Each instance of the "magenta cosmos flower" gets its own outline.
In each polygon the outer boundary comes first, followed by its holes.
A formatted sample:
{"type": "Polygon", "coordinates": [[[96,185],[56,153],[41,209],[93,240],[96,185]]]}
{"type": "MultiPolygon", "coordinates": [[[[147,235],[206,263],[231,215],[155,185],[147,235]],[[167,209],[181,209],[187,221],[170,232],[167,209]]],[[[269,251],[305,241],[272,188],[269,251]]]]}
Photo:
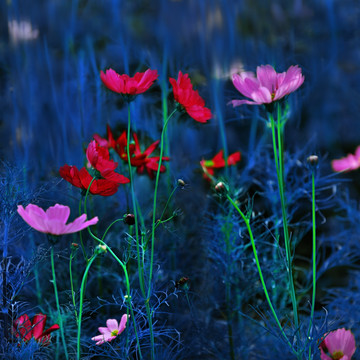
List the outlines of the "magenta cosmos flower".
{"type": "Polygon", "coordinates": [[[183,74],[179,70],[178,78],[177,80],[173,78],[168,78],[173,88],[174,99],[179,103],[188,114],[192,118],[197,121],[203,123],[207,122],[212,116],[210,109],[205,107],[205,102],[199,94],[197,90],[195,91],[192,84],[188,74],[183,74]]]}
{"type": "Polygon", "coordinates": [[[271,65],[262,65],[257,67],[256,76],[251,72],[243,72],[239,74],[233,74],[232,79],[234,85],[239,92],[246,97],[247,97],[253,100],[232,100],[231,102],[234,107],[244,104],[254,105],[269,104],[282,98],[298,89],[303,83],[305,79],[301,72],[301,69],[297,66],[290,66],[286,72],[281,73],[277,73],[271,65]]]}
{"type": "Polygon", "coordinates": [[[104,343],[105,342],[109,342],[116,338],[119,335],[125,330],[127,321],[129,316],[125,314],[124,314],[121,319],[120,323],[119,325],[116,319],[108,319],[106,322],[106,327],[99,327],[98,329],[101,334],[96,336],[91,339],[94,341],[96,341],[96,345],[100,345],[104,343]]]}
{"type": "Polygon", "coordinates": [[[345,328],[341,328],[331,332],[326,335],[324,339],[320,344],[321,360],[350,360],[356,349],[354,336],[350,330],[346,330],[345,328]]]}
{"type": "Polygon", "coordinates": [[[349,155],[345,157],[340,159],[334,160],[331,163],[333,170],[337,172],[346,171],[356,170],[356,169],[360,168],[360,147],[359,145],[356,149],[355,154],[349,154],[349,155]]]}
{"type": "Polygon", "coordinates": [[[17,211],[24,221],[28,223],[31,227],[40,232],[55,235],[60,235],[78,232],[83,229],[98,222],[98,217],[95,217],[90,220],[86,221],[86,214],[82,215],[73,221],[72,223],[66,224],[70,214],[70,207],[58,204],[47,209],[46,212],[41,208],[34,204],[30,204],[24,209],[22,205],[18,205],[17,211]]]}
{"type": "Polygon", "coordinates": [[[142,73],[138,72],[133,76],[135,77],[130,77],[126,74],[121,75],[117,73],[112,69],[108,69],[105,73],[102,70],[100,74],[101,79],[106,87],[115,92],[120,94],[127,95],[137,95],[143,93],[149,89],[158,77],[157,70],[153,70],[149,69],[142,73]]]}

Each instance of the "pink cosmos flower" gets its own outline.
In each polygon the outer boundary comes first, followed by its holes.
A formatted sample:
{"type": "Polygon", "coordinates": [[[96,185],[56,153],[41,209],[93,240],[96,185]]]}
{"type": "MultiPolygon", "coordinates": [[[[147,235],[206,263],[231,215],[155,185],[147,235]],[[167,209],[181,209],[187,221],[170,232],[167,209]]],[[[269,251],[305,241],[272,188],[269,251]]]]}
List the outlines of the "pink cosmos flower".
{"type": "Polygon", "coordinates": [[[360,166],[360,146],[358,146],[355,151],[355,155],[351,154],[345,157],[340,159],[334,160],[331,163],[333,170],[337,172],[345,171],[349,171],[358,169],[360,166]]]}
{"type": "Polygon", "coordinates": [[[24,221],[37,231],[54,235],[60,235],[78,232],[83,229],[98,222],[98,217],[95,217],[90,220],[86,221],[86,214],[82,215],[73,221],[72,223],[66,224],[70,214],[70,207],[58,204],[47,209],[46,212],[41,208],[34,204],[30,204],[24,209],[22,205],[18,205],[17,211],[24,221]]]}
{"type": "Polygon", "coordinates": [[[151,70],[149,69],[142,73],[138,72],[133,76],[135,77],[130,77],[126,74],[121,75],[117,73],[112,69],[108,69],[105,74],[102,70],[100,74],[101,79],[106,87],[115,92],[125,95],[137,95],[143,93],[149,89],[154,82],[158,77],[157,70],[151,70]]]}
{"type": "Polygon", "coordinates": [[[94,341],[96,341],[96,345],[100,345],[106,342],[109,342],[116,338],[119,335],[125,330],[127,321],[129,316],[125,314],[124,314],[121,319],[120,323],[119,325],[116,319],[108,319],[106,323],[106,327],[99,327],[98,329],[101,334],[96,336],[91,339],[94,341]]]}
{"type": "Polygon", "coordinates": [[[319,347],[321,352],[321,360],[350,360],[356,349],[354,336],[350,330],[346,330],[345,328],[341,328],[326,334],[324,340],[321,342],[319,347]]]}
{"type": "Polygon", "coordinates": [[[271,65],[262,65],[257,67],[256,78],[254,73],[250,72],[243,72],[239,74],[233,74],[232,79],[234,85],[241,94],[253,100],[232,100],[231,102],[234,107],[244,104],[254,105],[269,104],[282,98],[298,89],[303,83],[305,79],[301,72],[301,68],[297,66],[290,66],[286,72],[281,73],[277,73],[271,65]]]}

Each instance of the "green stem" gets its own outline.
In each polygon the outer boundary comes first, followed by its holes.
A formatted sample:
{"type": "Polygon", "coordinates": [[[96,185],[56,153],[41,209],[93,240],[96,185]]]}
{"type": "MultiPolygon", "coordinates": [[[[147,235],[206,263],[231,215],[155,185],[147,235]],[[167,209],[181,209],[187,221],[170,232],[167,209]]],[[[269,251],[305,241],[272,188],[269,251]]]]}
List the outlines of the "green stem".
{"type": "Polygon", "coordinates": [[[288,226],[285,194],[284,187],[284,177],[282,133],[283,129],[283,125],[281,122],[281,109],[279,104],[277,110],[277,145],[276,147],[275,129],[275,125],[273,117],[270,113],[270,116],[272,131],[274,152],[275,162],[277,170],[277,174],[280,197],[282,214],[283,224],[284,238],[285,248],[287,263],[287,268],[289,280],[290,294],[292,305],[294,317],[294,323],[296,331],[298,332],[299,324],[296,295],[295,290],[292,271],[292,264],[291,249],[288,226]]]}
{"type": "Polygon", "coordinates": [[[78,322],[78,316],[76,308],[75,294],[74,289],[73,283],[72,268],[72,261],[76,254],[74,250],[73,249],[70,256],[69,267],[69,274],[71,287],[72,303],[73,301],[74,311],[77,324],[78,322]]]}
{"type": "MultiPolygon", "coordinates": [[[[308,332],[308,337],[309,339],[311,329],[313,324],[314,311],[315,307],[316,289],[316,222],[315,195],[315,178],[314,174],[315,172],[316,171],[312,170],[312,226],[312,235],[313,239],[312,244],[312,253],[313,273],[312,282],[313,280],[312,303],[311,309],[310,322],[308,332]]],[[[309,347],[309,360],[311,359],[311,347],[309,347]]]]}
{"type": "Polygon", "coordinates": [[[155,359],[154,348],[154,337],[152,325],[152,315],[150,311],[150,304],[149,306],[151,291],[151,286],[153,270],[154,253],[154,249],[156,221],[157,192],[158,188],[160,173],[160,169],[161,167],[164,148],[164,138],[166,131],[167,125],[170,119],[175,113],[177,110],[176,107],[169,116],[165,122],[162,131],[161,135],[160,148],[160,154],[158,168],[156,175],[154,194],[153,209],[152,227],[151,240],[151,249],[150,262],[149,277],[147,297],[145,301],[147,311],[147,315],[149,323],[150,336],[151,344],[151,359],[153,360],[155,359]]]}
{"type": "Polygon", "coordinates": [[[82,318],[83,304],[85,289],[89,270],[93,262],[97,256],[97,254],[94,254],[89,260],[86,267],[82,280],[80,291],[79,316],[78,319],[77,344],[77,360],[80,360],[81,352],[80,337],[81,339],[81,328],[82,318]]]}
{"type": "MultiPolygon", "coordinates": [[[[86,261],[87,263],[88,261],[88,259],[84,244],[83,245],[82,231],[79,232],[80,242],[84,258],[86,261]]],[[[82,196],[79,202],[79,216],[83,215],[82,214],[81,208],[82,202],[82,196]]],[[[90,188],[90,187],[92,183],[91,181],[89,188],[90,188]]]]}
{"type": "Polygon", "coordinates": [[[293,352],[296,353],[292,345],[288,339],[284,331],[278,318],[269,296],[263,276],[258,257],[254,239],[253,235],[248,218],[244,214],[228,194],[227,193],[227,198],[241,216],[245,223],[249,234],[252,247],[260,279],[263,289],[266,298],[270,308],[275,321],[280,330],[281,333],[287,343],[293,352]]]}
{"type": "Polygon", "coordinates": [[[58,315],[58,319],[59,323],[61,336],[65,354],[66,359],[68,360],[68,355],[67,348],[65,340],[65,336],[63,323],[61,313],[57,288],[56,282],[56,278],[54,262],[54,256],[53,245],[51,248],[51,263],[53,282],[54,290],[58,315]]]}
{"type": "MultiPolygon", "coordinates": [[[[106,246],[106,249],[120,265],[124,273],[127,292],[127,300],[128,306],[130,310],[134,328],[140,359],[143,359],[142,355],[141,350],[139,338],[138,336],[136,324],[135,317],[131,301],[131,292],[130,283],[126,266],[116,255],[108,245],[101,239],[100,239],[92,233],[90,227],[87,228],[87,229],[91,237],[102,245],[106,246]]],[[[92,183],[95,179],[94,177],[90,183],[85,196],[84,205],[84,212],[87,216],[87,198],[92,183]]]]}
{"type": "Polygon", "coordinates": [[[154,249],[154,245],[156,221],[156,214],[157,198],[157,194],[160,174],[160,170],[162,162],[163,150],[164,135],[169,121],[173,115],[174,115],[177,110],[176,107],[171,114],[169,116],[164,124],[161,135],[160,148],[160,155],[157,173],[156,174],[155,187],[154,192],[153,211],[151,239],[151,256],[150,263],[149,278],[149,282],[147,298],[151,297],[150,296],[151,291],[151,287],[153,268],[154,249]]]}
{"type": "Polygon", "coordinates": [[[144,270],[142,265],[140,253],[139,234],[138,222],[137,205],[135,197],[134,183],[133,180],[131,163],[130,150],[130,140],[131,120],[130,103],[128,103],[128,115],[127,138],[127,145],[126,147],[128,163],[131,191],[132,202],[135,221],[135,235],[136,245],[137,257],[139,277],[139,281],[141,292],[144,298],[146,297],[146,293],[144,285],[144,270]]]}

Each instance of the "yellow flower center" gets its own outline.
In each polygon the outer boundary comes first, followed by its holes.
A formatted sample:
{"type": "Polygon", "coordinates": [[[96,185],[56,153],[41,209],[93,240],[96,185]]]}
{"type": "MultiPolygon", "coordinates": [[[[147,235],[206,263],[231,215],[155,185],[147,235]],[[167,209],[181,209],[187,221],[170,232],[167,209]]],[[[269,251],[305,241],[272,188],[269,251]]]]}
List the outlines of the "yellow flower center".
{"type": "Polygon", "coordinates": [[[338,350],[336,351],[334,351],[331,355],[331,356],[333,360],[337,360],[341,359],[344,355],[342,351],[338,350]]]}
{"type": "Polygon", "coordinates": [[[119,332],[120,331],[116,329],[111,332],[111,336],[117,336],[119,332]]]}

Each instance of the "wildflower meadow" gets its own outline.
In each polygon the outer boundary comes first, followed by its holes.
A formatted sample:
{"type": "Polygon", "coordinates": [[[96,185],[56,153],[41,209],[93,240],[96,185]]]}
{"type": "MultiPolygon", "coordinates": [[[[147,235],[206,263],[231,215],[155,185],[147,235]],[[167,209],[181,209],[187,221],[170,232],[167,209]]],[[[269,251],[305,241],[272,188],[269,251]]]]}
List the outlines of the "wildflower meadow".
{"type": "Polygon", "coordinates": [[[103,0],[35,1],[5,0],[0,3],[0,142],[0,360],[78,360],[82,359],[165,360],[360,360],[360,213],[360,108],[360,4],[353,0],[103,0]]]}

